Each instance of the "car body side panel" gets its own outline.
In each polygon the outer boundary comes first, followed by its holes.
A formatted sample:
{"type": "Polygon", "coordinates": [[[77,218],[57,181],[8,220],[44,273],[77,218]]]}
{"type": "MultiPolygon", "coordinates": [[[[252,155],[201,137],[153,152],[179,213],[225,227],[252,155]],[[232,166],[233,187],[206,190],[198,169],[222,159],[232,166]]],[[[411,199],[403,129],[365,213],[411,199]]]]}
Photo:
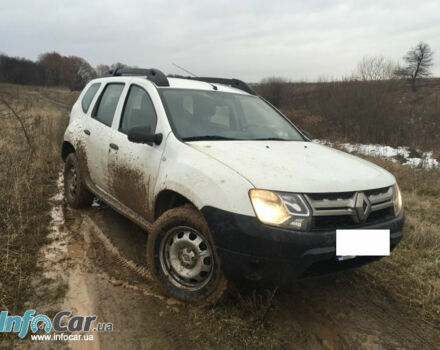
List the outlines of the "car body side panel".
{"type": "Polygon", "coordinates": [[[248,191],[254,186],[245,179],[234,171],[223,164],[196,150],[177,139],[171,132],[166,139],[166,146],[161,163],[158,178],[154,192],[154,199],[162,190],[171,190],[176,192],[190,200],[198,209],[208,205],[249,216],[255,216],[248,194],[248,191]]]}

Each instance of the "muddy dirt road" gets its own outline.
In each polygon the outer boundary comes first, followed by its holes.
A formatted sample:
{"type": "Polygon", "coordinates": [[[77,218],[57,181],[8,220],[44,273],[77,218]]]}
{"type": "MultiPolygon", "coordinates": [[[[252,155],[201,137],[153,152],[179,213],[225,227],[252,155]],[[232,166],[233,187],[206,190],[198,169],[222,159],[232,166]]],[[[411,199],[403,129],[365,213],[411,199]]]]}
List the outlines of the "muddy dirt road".
{"type": "Polygon", "coordinates": [[[146,233],[138,227],[105,206],[97,205],[82,211],[74,211],[65,207],[62,192],[62,176],[58,184],[58,193],[51,199],[52,213],[51,242],[42,249],[39,264],[43,271],[43,277],[35,280],[36,300],[30,301],[39,313],[53,314],[61,310],[72,310],[75,314],[97,315],[100,322],[113,322],[114,332],[95,333],[94,341],[48,342],[21,342],[21,348],[122,349],[186,349],[227,348],[344,349],[436,349],[440,343],[440,331],[417,320],[408,319],[387,295],[385,286],[373,287],[364,281],[362,272],[347,272],[319,278],[300,281],[286,291],[278,292],[273,299],[263,298],[254,295],[239,297],[236,290],[230,291],[217,306],[207,309],[198,309],[183,305],[174,300],[163,297],[158,291],[145,266],[146,233]]]}

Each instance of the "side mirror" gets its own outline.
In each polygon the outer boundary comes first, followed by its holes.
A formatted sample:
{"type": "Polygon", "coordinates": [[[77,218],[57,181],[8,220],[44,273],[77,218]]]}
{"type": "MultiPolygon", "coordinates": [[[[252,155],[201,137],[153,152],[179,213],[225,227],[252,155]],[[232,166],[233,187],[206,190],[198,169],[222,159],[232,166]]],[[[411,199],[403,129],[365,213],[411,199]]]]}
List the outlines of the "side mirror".
{"type": "Polygon", "coordinates": [[[135,143],[142,143],[152,145],[154,144],[159,145],[161,144],[163,137],[164,136],[160,133],[156,134],[152,133],[150,128],[146,127],[133,127],[135,128],[131,128],[128,132],[128,140],[135,143]]]}

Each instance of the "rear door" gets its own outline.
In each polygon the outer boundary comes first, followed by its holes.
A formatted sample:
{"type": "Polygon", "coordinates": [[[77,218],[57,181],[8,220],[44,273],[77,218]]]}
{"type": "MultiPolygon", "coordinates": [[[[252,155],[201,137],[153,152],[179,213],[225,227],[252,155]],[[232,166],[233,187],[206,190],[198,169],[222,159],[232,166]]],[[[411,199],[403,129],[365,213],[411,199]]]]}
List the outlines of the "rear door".
{"type": "Polygon", "coordinates": [[[91,179],[95,186],[108,194],[108,175],[107,170],[108,156],[110,148],[114,146],[111,142],[111,135],[113,131],[111,128],[115,114],[119,105],[119,101],[125,85],[124,83],[114,82],[107,83],[95,105],[88,123],[87,129],[88,133],[87,142],[87,162],[91,179]]]}
{"type": "Polygon", "coordinates": [[[163,142],[160,146],[156,145],[141,144],[130,142],[127,137],[128,131],[134,127],[149,127],[152,133],[157,132],[158,119],[155,106],[150,96],[156,92],[154,87],[131,84],[127,93],[119,122],[113,135],[112,141],[118,146],[117,150],[110,150],[108,165],[109,173],[109,192],[112,196],[139,215],[146,219],[151,220],[152,211],[150,207],[151,199],[151,193],[150,189],[154,188],[163,150],[163,142]]]}

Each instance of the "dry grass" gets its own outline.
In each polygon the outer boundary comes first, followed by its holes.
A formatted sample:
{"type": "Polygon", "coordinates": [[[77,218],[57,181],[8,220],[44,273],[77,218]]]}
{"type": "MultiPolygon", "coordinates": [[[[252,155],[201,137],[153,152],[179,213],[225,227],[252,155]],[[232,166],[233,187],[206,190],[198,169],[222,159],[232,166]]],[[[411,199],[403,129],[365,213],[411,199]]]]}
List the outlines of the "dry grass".
{"type": "MultiPolygon", "coordinates": [[[[36,273],[35,269],[38,249],[45,241],[49,219],[48,197],[54,189],[54,181],[61,167],[60,151],[59,150],[63,132],[67,123],[66,113],[64,109],[55,105],[42,96],[45,89],[0,84],[0,97],[16,108],[19,112],[31,140],[32,150],[28,146],[22,130],[17,120],[9,117],[10,111],[4,104],[0,104],[0,113],[3,117],[0,132],[0,257],[0,308],[15,313],[21,312],[24,303],[32,292],[30,284],[31,276],[36,273]]],[[[62,101],[67,94],[61,89],[58,98],[62,101]]],[[[56,90],[51,90],[50,94],[56,94],[56,90]]]]}
{"type": "Polygon", "coordinates": [[[405,82],[397,81],[364,82],[353,80],[334,81],[315,83],[298,83],[278,81],[267,81],[256,86],[257,92],[276,104],[284,114],[290,118],[296,125],[312,134],[317,138],[323,138],[337,142],[376,143],[381,143],[393,146],[408,146],[414,149],[418,148],[427,151],[439,151],[440,139],[440,79],[434,78],[419,82],[419,89],[414,93],[405,82]]]}
{"type": "Polygon", "coordinates": [[[375,286],[384,291],[415,318],[420,319],[440,328],[440,171],[429,171],[418,169],[413,169],[409,167],[374,158],[367,159],[391,171],[396,177],[403,193],[406,218],[406,223],[404,229],[404,238],[396,250],[387,258],[364,268],[360,272],[375,286]]]}
{"type": "MultiPolygon", "coordinates": [[[[279,338],[279,334],[275,334],[271,325],[267,318],[269,314],[274,311],[277,307],[274,301],[276,290],[269,291],[250,291],[245,295],[236,290],[230,290],[228,294],[222,299],[221,303],[212,308],[203,310],[191,308],[189,312],[192,326],[196,328],[191,332],[190,336],[200,344],[201,349],[205,348],[240,349],[246,348],[253,349],[277,349],[282,343],[279,338]]],[[[307,335],[297,335],[297,339],[303,339],[307,340],[307,335]]],[[[303,346],[297,348],[303,348],[303,346]]]]}

